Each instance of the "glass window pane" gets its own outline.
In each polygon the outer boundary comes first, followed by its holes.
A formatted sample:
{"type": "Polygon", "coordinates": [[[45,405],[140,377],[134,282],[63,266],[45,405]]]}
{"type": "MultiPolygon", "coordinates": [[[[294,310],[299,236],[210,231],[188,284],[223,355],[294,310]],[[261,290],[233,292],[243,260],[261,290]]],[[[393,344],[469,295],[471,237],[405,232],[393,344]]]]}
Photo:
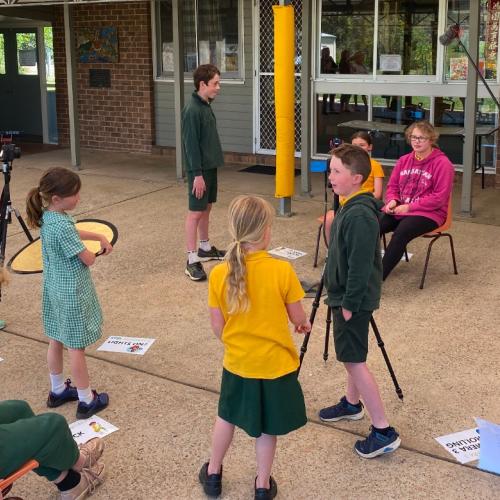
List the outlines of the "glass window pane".
{"type": "Polygon", "coordinates": [[[439,0],[418,0],[410,2],[379,1],[378,53],[377,74],[422,75],[436,75],[437,34],[439,0]]]}
{"type": "Polygon", "coordinates": [[[36,33],[30,32],[26,32],[24,33],[16,33],[17,54],[18,68],[18,74],[23,75],[38,75],[37,49],[36,38],[36,33]]]}
{"type": "Polygon", "coordinates": [[[354,2],[333,2],[329,0],[322,0],[321,23],[321,48],[327,48],[330,56],[337,66],[333,72],[334,65],[330,63],[329,65],[320,65],[320,73],[357,74],[372,74],[373,60],[372,62],[374,27],[374,0],[362,0],[354,2]]]}
{"type": "Polygon", "coordinates": [[[210,63],[216,65],[222,73],[238,72],[239,64],[238,6],[239,2],[232,0],[204,0],[198,3],[198,36],[199,64],[205,64],[210,63]]]}
{"type": "Polygon", "coordinates": [[[165,1],[157,4],[157,44],[157,72],[158,76],[164,76],[173,73],[174,67],[173,49],[172,14],[172,5],[171,1],[165,1]]]}
{"type": "Polygon", "coordinates": [[[375,133],[373,137],[373,148],[372,155],[377,158],[393,159],[397,159],[411,150],[410,146],[407,144],[404,131],[407,126],[415,121],[423,119],[429,119],[430,102],[430,98],[426,96],[400,96],[378,95],[372,97],[372,115],[374,121],[384,123],[380,127],[381,131],[375,133]]]}
{"type": "Polygon", "coordinates": [[[5,74],[6,71],[5,66],[5,52],[4,35],[0,33],[0,74],[5,74]]]}
{"type": "Polygon", "coordinates": [[[197,41],[196,26],[196,4],[195,0],[187,0],[183,2],[183,18],[184,40],[185,68],[185,72],[192,73],[198,65],[197,41]]]}
{"type": "Polygon", "coordinates": [[[55,85],[55,72],[54,59],[53,38],[53,34],[52,27],[44,27],[43,33],[44,33],[45,62],[46,70],[46,79],[47,85],[55,85]]]}
{"type": "MultiPolygon", "coordinates": [[[[229,77],[239,76],[240,65],[239,24],[239,6],[240,2],[232,0],[206,0],[199,2],[192,0],[182,1],[183,16],[185,72],[189,74],[193,72],[199,64],[211,63],[216,65],[224,76],[229,77]]],[[[174,68],[173,53],[172,6],[171,0],[166,0],[158,3],[157,14],[157,27],[158,39],[157,43],[158,63],[157,75],[162,76],[172,76],[174,68]]]]}
{"type": "MultiPolygon", "coordinates": [[[[500,14],[500,4],[486,0],[481,0],[479,39],[479,62],[478,66],[485,78],[496,80],[497,72],[498,33],[500,14]]],[[[466,80],[467,76],[468,60],[464,49],[455,41],[446,47],[445,64],[445,78],[451,80],[466,80]]],[[[459,24],[461,28],[460,39],[466,48],[468,48],[469,36],[469,1],[448,0],[448,18],[449,24],[459,24]]]]}
{"type": "Polygon", "coordinates": [[[331,142],[336,139],[340,139],[344,142],[350,142],[351,136],[356,130],[349,126],[349,122],[356,120],[362,120],[366,121],[368,118],[368,96],[363,95],[337,94],[316,94],[316,130],[317,132],[315,153],[328,153],[331,148],[331,142]]]}

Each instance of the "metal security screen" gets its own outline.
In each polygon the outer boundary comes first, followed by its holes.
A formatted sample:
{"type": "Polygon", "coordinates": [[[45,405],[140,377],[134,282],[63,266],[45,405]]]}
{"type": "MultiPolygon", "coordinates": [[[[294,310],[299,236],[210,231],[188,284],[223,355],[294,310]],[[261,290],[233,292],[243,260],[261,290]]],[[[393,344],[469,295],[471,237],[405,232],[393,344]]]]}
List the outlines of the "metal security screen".
{"type": "MultiPolygon", "coordinates": [[[[259,46],[258,53],[259,57],[258,72],[258,117],[257,148],[258,152],[275,152],[276,146],[274,93],[274,23],[272,6],[277,3],[270,0],[260,0],[259,5],[259,46]]],[[[292,0],[295,13],[295,89],[280,89],[281,92],[294,92],[295,96],[295,151],[300,152],[301,136],[301,72],[302,50],[301,28],[302,18],[302,0],[292,0]]]]}

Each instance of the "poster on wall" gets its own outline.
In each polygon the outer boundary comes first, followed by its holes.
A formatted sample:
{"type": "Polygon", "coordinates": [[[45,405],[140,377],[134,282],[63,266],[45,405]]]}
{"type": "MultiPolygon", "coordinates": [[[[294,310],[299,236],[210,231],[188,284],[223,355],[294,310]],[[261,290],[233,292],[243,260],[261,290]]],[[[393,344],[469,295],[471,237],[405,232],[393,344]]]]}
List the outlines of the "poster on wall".
{"type": "Polygon", "coordinates": [[[200,64],[209,64],[210,62],[210,45],[209,41],[205,40],[201,40],[200,42],[199,40],[199,52],[200,64]]]}
{"type": "MultiPolygon", "coordinates": [[[[449,62],[450,66],[450,80],[466,80],[468,72],[468,59],[465,55],[464,57],[450,58],[449,62]]],[[[484,77],[485,63],[485,59],[480,59],[478,64],[478,68],[484,77]]]]}
{"type": "Polygon", "coordinates": [[[380,71],[401,72],[402,59],[400,54],[380,54],[380,71]]]}
{"type": "Polygon", "coordinates": [[[112,26],[98,28],[83,28],[78,31],[77,40],[77,52],[80,63],[91,63],[95,62],[106,63],[115,63],[119,61],[117,28],[112,26]]]}
{"type": "Polygon", "coordinates": [[[163,42],[162,47],[162,69],[163,73],[168,72],[174,72],[174,52],[173,43],[163,42]]]}

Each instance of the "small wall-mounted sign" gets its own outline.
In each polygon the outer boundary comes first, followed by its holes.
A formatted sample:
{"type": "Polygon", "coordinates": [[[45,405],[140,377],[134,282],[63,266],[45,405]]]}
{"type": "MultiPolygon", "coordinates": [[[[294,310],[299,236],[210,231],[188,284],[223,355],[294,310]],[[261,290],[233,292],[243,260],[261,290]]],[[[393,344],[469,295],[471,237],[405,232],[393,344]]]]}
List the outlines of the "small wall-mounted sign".
{"type": "Polygon", "coordinates": [[[89,69],[89,86],[92,88],[111,88],[111,71],[108,69],[89,69]]]}

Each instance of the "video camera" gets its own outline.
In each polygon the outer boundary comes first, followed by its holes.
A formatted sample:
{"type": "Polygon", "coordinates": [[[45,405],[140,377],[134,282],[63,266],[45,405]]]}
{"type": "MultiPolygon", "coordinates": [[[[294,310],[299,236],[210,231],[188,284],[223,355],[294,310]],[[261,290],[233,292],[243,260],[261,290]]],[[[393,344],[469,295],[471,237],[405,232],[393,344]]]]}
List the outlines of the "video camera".
{"type": "Polygon", "coordinates": [[[0,160],[4,163],[12,163],[13,160],[21,157],[21,149],[14,144],[10,143],[6,144],[2,144],[0,152],[0,160]]]}

